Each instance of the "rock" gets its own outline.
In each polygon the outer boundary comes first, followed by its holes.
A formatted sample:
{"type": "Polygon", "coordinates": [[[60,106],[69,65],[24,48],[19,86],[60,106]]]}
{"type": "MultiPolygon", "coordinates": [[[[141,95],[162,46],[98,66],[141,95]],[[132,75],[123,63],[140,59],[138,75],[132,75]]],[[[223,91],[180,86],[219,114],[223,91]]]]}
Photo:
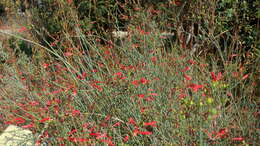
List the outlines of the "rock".
{"type": "Polygon", "coordinates": [[[34,138],[32,132],[28,130],[12,125],[9,125],[5,130],[0,136],[0,146],[33,146],[34,144],[34,138]]]}

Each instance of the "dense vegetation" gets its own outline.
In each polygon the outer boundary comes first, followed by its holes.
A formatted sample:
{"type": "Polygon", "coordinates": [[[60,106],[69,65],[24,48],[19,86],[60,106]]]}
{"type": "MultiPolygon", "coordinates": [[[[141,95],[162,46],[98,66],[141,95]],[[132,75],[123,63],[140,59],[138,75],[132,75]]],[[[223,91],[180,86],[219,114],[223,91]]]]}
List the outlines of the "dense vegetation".
{"type": "Polygon", "coordinates": [[[120,145],[231,145],[255,145],[260,144],[259,99],[260,66],[259,33],[260,2],[256,0],[146,0],[43,0],[30,3],[19,0],[13,1],[3,0],[0,5],[0,12],[3,16],[20,19],[25,18],[26,22],[18,29],[18,33],[9,33],[0,30],[1,39],[0,50],[0,126],[4,127],[9,124],[14,124],[32,130],[35,134],[35,143],[48,143],[52,145],[74,145],[97,144],[120,145]],[[129,36],[122,38],[114,38],[111,32],[119,30],[127,31],[129,36]],[[161,35],[164,31],[175,35],[161,35]],[[23,12],[17,16],[18,9],[23,12]]]}

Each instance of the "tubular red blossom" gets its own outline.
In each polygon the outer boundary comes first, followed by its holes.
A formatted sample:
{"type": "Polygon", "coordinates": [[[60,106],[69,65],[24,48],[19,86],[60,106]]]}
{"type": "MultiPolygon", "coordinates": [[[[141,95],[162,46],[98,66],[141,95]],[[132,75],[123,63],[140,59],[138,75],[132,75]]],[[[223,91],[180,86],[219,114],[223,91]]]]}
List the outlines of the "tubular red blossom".
{"type": "Polygon", "coordinates": [[[192,79],[191,77],[185,74],[184,73],[184,78],[189,81],[192,79]]]}
{"type": "Polygon", "coordinates": [[[72,129],[69,133],[68,131],[68,135],[71,135],[77,132],[77,129],[72,129]]]}
{"type": "Polygon", "coordinates": [[[129,136],[128,135],[124,137],[123,141],[126,142],[129,140],[129,136]]]}
{"type": "Polygon", "coordinates": [[[220,71],[217,76],[216,76],[214,72],[211,72],[212,79],[213,81],[217,81],[221,80],[222,76],[222,73],[220,71]]]}
{"type": "Polygon", "coordinates": [[[149,101],[154,101],[156,99],[154,98],[155,97],[149,96],[144,100],[149,101]]]}
{"type": "Polygon", "coordinates": [[[120,76],[122,75],[122,72],[118,72],[113,75],[120,76]]]}
{"type": "Polygon", "coordinates": [[[150,93],[151,96],[158,96],[158,94],[156,93],[150,93]]]}
{"type": "Polygon", "coordinates": [[[89,139],[83,138],[78,138],[78,141],[81,142],[85,142],[89,141],[89,139]]]}
{"type": "Polygon", "coordinates": [[[20,117],[16,118],[15,117],[14,122],[17,124],[21,124],[26,122],[26,120],[20,117]]]}
{"type": "Polygon", "coordinates": [[[93,132],[88,135],[93,136],[97,136],[95,137],[100,136],[100,133],[93,133],[93,132]]]}
{"type": "Polygon", "coordinates": [[[139,131],[138,133],[141,135],[152,135],[152,132],[146,131],[139,131]]]}
{"type": "Polygon", "coordinates": [[[73,110],[72,112],[72,116],[80,115],[82,113],[78,110],[73,110]]]}
{"type": "Polygon", "coordinates": [[[120,124],[122,123],[118,122],[116,123],[111,127],[116,127],[122,125],[120,124]]]}
{"type": "Polygon", "coordinates": [[[134,125],[136,125],[136,123],[133,118],[129,118],[129,122],[127,123],[134,125]]]}
{"type": "Polygon", "coordinates": [[[51,118],[47,117],[45,118],[44,118],[38,121],[41,123],[45,123],[44,122],[52,120],[51,118]]]}
{"type": "Polygon", "coordinates": [[[157,60],[155,56],[154,55],[151,59],[152,62],[155,63],[156,63],[156,59],[157,60]]]}
{"type": "Polygon", "coordinates": [[[242,79],[243,80],[244,80],[249,77],[249,74],[247,74],[243,76],[242,79]]]}
{"type": "Polygon", "coordinates": [[[132,84],[136,86],[140,85],[139,84],[139,80],[135,80],[131,82],[133,83],[132,84]]]}
{"type": "Polygon", "coordinates": [[[50,64],[44,63],[43,62],[43,66],[45,69],[49,67],[50,64]]]}
{"type": "Polygon", "coordinates": [[[30,123],[30,124],[22,126],[22,128],[33,128],[34,127],[34,123],[30,123]]]}
{"type": "Polygon", "coordinates": [[[192,88],[194,92],[196,92],[200,89],[204,87],[203,85],[192,84],[188,87],[191,88],[192,88]]]}
{"type": "Polygon", "coordinates": [[[138,94],[137,96],[141,99],[142,99],[146,96],[143,94],[138,94]]]}
{"type": "Polygon", "coordinates": [[[91,86],[99,90],[100,92],[104,90],[102,89],[101,86],[95,84],[91,84],[91,86]]]}
{"type": "Polygon", "coordinates": [[[150,122],[144,123],[144,126],[149,126],[156,127],[156,123],[158,122],[155,121],[150,122]]]}
{"type": "Polygon", "coordinates": [[[23,26],[17,30],[19,31],[17,32],[22,32],[27,31],[27,28],[24,26],[23,26]]]}
{"type": "Polygon", "coordinates": [[[243,141],[245,139],[242,137],[235,137],[231,139],[234,141],[243,141]]]}
{"type": "Polygon", "coordinates": [[[196,64],[197,63],[193,60],[191,59],[187,61],[192,65],[196,64]]]}
{"type": "Polygon", "coordinates": [[[182,72],[186,72],[186,71],[190,70],[190,67],[185,67],[185,68],[180,71],[182,72]]]}
{"type": "Polygon", "coordinates": [[[144,78],[141,78],[140,81],[142,84],[147,84],[148,82],[149,81],[144,78]]]}

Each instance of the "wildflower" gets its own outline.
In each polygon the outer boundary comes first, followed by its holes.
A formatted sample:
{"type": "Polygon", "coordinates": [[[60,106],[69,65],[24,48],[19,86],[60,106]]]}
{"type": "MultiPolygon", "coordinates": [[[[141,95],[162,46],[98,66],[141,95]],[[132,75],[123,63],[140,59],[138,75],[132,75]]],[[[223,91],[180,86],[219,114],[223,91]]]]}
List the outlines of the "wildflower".
{"type": "Polygon", "coordinates": [[[149,96],[145,99],[148,103],[150,101],[154,101],[156,99],[154,97],[150,96],[149,96]]]}
{"type": "Polygon", "coordinates": [[[129,118],[129,122],[127,123],[134,125],[136,125],[136,123],[133,118],[129,118]]]}
{"type": "Polygon", "coordinates": [[[71,135],[77,132],[77,129],[72,129],[71,131],[66,134],[71,135]]]}
{"type": "Polygon", "coordinates": [[[32,106],[34,106],[39,105],[39,102],[35,101],[32,101],[28,103],[32,106]]]}
{"type": "Polygon", "coordinates": [[[151,96],[158,96],[158,94],[156,93],[150,93],[151,96]]]}
{"type": "Polygon", "coordinates": [[[77,139],[74,137],[68,137],[68,141],[75,142],[77,142],[77,139]]]}
{"type": "Polygon", "coordinates": [[[91,86],[99,90],[100,92],[103,91],[103,87],[102,89],[101,86],[94,83],[95,84],[91,84],[91,86]]]}
{"type": "Polygon", "coordinates": [[[44,118],[38,121],[41,123],[45,123],[44,122],[52,120],[51,118],[47,117],[48,118],[44,118]]]}
{"type": "Polygon", "coordinates": [[[17,30],[19,31],[17,32],[22,32],[27,31],[27,28],[24,26],[23,26],[17,30]]]}
{"type": "Polygon", "coordinates": [[[94,137],[100,136],[100,133],[95,133],[93,132],[88,135],[92,136],[96,136],[94,137]]]}
{"type": "Polygon", "coordinates": [[[144,79],[146,78],[141,78],[140,81],[143,85],[144,84],[148,83],[148,80],[144,79]]]}
{"type": "Polygon", "coordinates": [[[225,129],[220,129],[216,135],[215,138],[219,138],[217,137],[221,138],[224,138],[227,134],[228,131],[227,128],[223,128],[225,129]]]}
{"type": "Polygon", "coordinates": [[[73,110],[72,112],[72,116],[80,115],[80,111],[78,110],[73,110]]]}
{"type": "Polygon", "coordinates": [[[104,134],[100,134],[95,138],[98,139],[104,138],[108,137],[106,133],[102,133],[104,134]]]}
{"type": "Polygon", "coordinates": [[[155,64],[157,59],[156,58],[154,55],[152,58],[151,56],[151,61],[155,64]]]}
{"type": "Polygon", "coordinates": [[[129,136],[127,136],[129,135],[125,136],[123,141],[126,142],[129,140],[129,136]]]}
{"type": "Polygon", "coordinates": [[[243,76],[242,79],[243,80],[244,80],[249,77],[249,74],[247,74],[243,76]]]}
{"type": "Polygon", "coordinates": [[[156,127],[156,123],[158,122],[155,121],[150,122],[144,123],[144,126],[149,126],[156,127]]]}
{"type": "Polygon", "coordinates": [[[182,72],[186,72],[186,71],[190,70],[190,67],[185,67],[185,68],[180,71],[182,72]]]}
{"type": "Polygon", "coordinates": [[[118,122],[116,123],[111,127],[116,127],[122,125],[120,124],[122,123],[118,122]]]}
{"type": "Polygon", "coordinates": [[[189,81],[189,80],[193,79],[191,77],[185,74],[184,73],[184,78],[189,81]]]}
{"type": "Polygon", "coordinates": [[[188,87],[191,88],[192,88],[195,93],[196,91],[197,93],[198,89],[205,87],[202,85],[192,84],[188,87]]]}
{"type": "Polygon", "coordinates": [[[151,135],[152,133],[153,132],[145,131],[139,131],[138,133],[141,135],[151,135]]]}
{"type": "Polygon", "coordinates": [[[235,137],[231,139],[234,141],[243,141],[245,139],[242,137],[235,137]]]}
{"type": "Polygon", "coordinates": [[[219,81],[222,77],[222,73],[220,71],[217,76],[217,78],[214,72],[211,72],[211,74],[213,81],[219,81]]]}
{"type": "Polygon", "coordinates": [[[48,68],[50,64],[44,63],[43,64],[44,69],[48,68]]]}
{"type": "Polygon", "coordinates": [[[140,85],[139,84],[139,80],[135,80],[131,82],[133,83],[132,84],[136,86],[140,85]]]}
{"type": "Polygon", "coordinates": [[[89,141],[89,139],[83,138],[78,138],[78,141],[81,142],[85,142],[89,141]]]}
{"type": "Polygon", "coordinates": [[[140,128],[136,127],[133,132],[133,135],[136,136],[137,136],[138,132],[139,134],[139,129],[140,128]]]}
{"type": "Polygon", "coordinates": [[[146,96],[144,94],[141,94],[137,95],[137,96],[142,99],[143,98],[146,96]]]}
{"type": "Polygon", "coordinates": [[[193,60],[192,59],[188,60],[188,64],[189,62],[192,66],[193,65],[197,63],[193,60]]]}
{"type": "Polygon", "coordinates": [[[20,117],[16,118],[15,117],[14,122],[17,124],[21,124],[26,122],[26,120],[20,117]]]}
{"type": "Polygon", "coordinates": [[[97,69],[93,69],[92,72],[95,73],[99,71],[97,69]]]}
{"type": "Polygon", "coordinates": [[[34,123],[31,123],[27,125],[23,125],[22,128],[33,128],[34,127],[34,123]]]}

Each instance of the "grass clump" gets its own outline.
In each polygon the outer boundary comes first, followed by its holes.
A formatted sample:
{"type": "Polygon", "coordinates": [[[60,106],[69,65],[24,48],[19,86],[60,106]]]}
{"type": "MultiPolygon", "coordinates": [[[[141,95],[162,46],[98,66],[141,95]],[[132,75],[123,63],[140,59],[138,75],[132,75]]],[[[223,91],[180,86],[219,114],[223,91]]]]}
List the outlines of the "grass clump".
{"type": "MultiPolygon", "coordinates": [[[[0,93],[1,122],[5,125],[12,124],[31,130],[35,135],[35,143],[47,143],[51,145],[78,145],[95,144],[118,145],[148,145],[152,144],[159,145],[218,145],[251,144],[255,145],[259,143],[259,104],[257,86],[259,82],[259,69],[252,65],[252,58],[256,59],[253,63],[257,66],[257,54],[249,53],[247,57],[243,56],[243,51],[234,49],[230,52],[214,49],[211,45],[216,43],[218,39],[204,33],[202,41],[206,43],[205,47],[213,48],[209,52],[206,48],[201,52],[197,50],[191,54],[185,39],[181,40],[183,34],[174,39],[167,45],[161,34],[164,23],[156,21],[159,17],[153,16],[157,13],[152,10],[151,4],[149,13],[145,12],[147,9],[136,3],[141,9],[125,10],[131,14],[128,27],[124,28],[128,31],[128,36],[115,41],[108,36],[99,33],[87,34],[80,24],[73,27],[65,27],[66,23],[62,24],[61,30],[56,34],[38,31],[36,25],[31,28],[31,35],[27,38],[11,34],[18,41],[4,42],[1,48],[1,55],[6,57],[1,60],[0,93]],[[12,49],[18,49],[22,47],[21,40],[31,44],[31,56],[24,52],[14,53],[12,49]],[[44,37],[46,33],[49,37],[44,37]],[[41,41],[37,38],[41,36],[41,41]]],[[[81,22],[74,8],[64,1],[55,3],[70,9],[66,13],[73,14],[65,21],[81,22]]],[[[173,7],[177,7],[179,3],[175,2],[173,7]]],[[[68,17],[64,12],[62,16],[68,17]]],[[[157,9],[167,8],[162,6],[157,9]]]]}

